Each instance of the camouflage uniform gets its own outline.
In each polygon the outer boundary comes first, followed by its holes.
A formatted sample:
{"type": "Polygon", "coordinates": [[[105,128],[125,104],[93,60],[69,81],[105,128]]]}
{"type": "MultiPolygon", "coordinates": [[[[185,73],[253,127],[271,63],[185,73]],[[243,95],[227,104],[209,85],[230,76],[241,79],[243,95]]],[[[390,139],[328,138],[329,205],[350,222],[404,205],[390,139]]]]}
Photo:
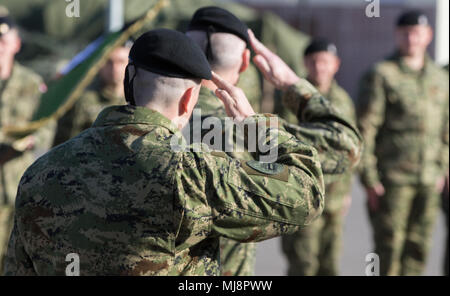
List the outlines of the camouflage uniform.
{"type": "MultiPolygon", "coordinates": [[[[157,112],[142,107],[114,106],[103,110],[93,126],[78,136],[58,146],[35,162],[22,177],[17,199],[15,222],[6,260],[6,274],[64,275],[67,263],[65,259],[68,253],[80,254],[80,271],[82,275],[218,275],[219,240],[222,236],[242,242],[258,241],[293,232],[317,218],[323,210],[323,178],[319,156],[306,137],[297,139],[284,131],[282,125],[278,129],[278,156],[276,165],[269,167],[255,161],[242,161],[230,158],[224,152],[174,152],[170,144],[173,135],[179,133],[169,120],[157,112]]],[[[304,91],[304,86],[290,88],[287,96],[290,104],[295,106],[304,122],[317,127],[324,126],[341,140],[335,149],[329,149],[326,132],[316,138],[324,144],[323,149],[334,156],[326,168],[336,167],[335,160],[340,159],[339,165],[348,166],[353,163],[352,155],[360,149],[360,140],[356,135],[346,132],[347,128],[333,108],[321,96],[304,91]]],[[[268,121],[267,116],[257,115],[251,118],[268,121]]],[[[269,140],[276,128],[272,126],[267,132],[269,140]]]]}
{"type": "MultiPolygon", "coordinates": [[[[0,80],[0,127],[10,125],[23,124],[31,120],[32,116],[39,104],[39,99],[43,86],[41,78],[36,74],[16,62],[13,67],[11,75],[9,79],[4,81],[0,80]]],[[[33,151],[26,151],[2,165],[0,163],[0,272],[2,265],[2,259],[6,252],[7,245],[13,222],[13,210],[16,193],[20,178],[26,169],[33,161],[33,151]]],[[[6,151],[17,140],[24,136],[13,137],[3,134],[0,130],[0,155],[6,151]]],[[[40,131],[35,134],[36,148],[44,147],[44,142],[39,142],[39,140],[44,140],[44,131],[40,131]]]]}
{"type": "Polygon", "coordinates": [[[58,121],[58,125],[53,145],[54,146],[58,145],[74,137],[91,126],[102,109],[108,106],[125,104],[125,97],[118,97],[107,87],[102,86],[98,83],[85,93],[63,117],[58,121]]]}
{"type": "MultiPolygon", "coordinates": [[[[282,237],[282,248],[288,260],[288,275],[298,275],[309,276],[324,275],[331,276],[338,275],[339,259],[342,241],[342,234],[343,230],[345,198],[349,195],[351,190],[352,173],[351,171],[344,174],[340,180],[331,183],[327,182],[327,175],[325,175],[326,189],[326,201],[323,214],[313,223],[307,227],[293,234],[282,237]]],[[[356,116],[354,106],[352,100],[346,92],[334,81],[328,93],[324,95],[334,106],[340,110],[345,118],[355,124],[356,122],[356,116]]]]}
{"type": "Polygon", "coordinates": [[[359,124],[366,142],[361,169],[361,181],[367,188],[381,182],[384,186],[386,191],[384,196],[380,198],[379,210],[370,213],[376,247],[375,251],[380,257],[380,273],[387,275],[417,275],[422,272],[428,251],[433,227],[439,206],[439,198],[435,183],[446,174],[448,166],[448,133],[449,129],[448,74],[440,68],[427,56],[425,60],[425,68],[421,71],[412,71],[405,63],[400,55],[396,53],[388,59],[377,64],[362,80],[359,101],[363,105],[359,109],[359,124]]]}
{"type": "MultiPolygon", "coordinates": [[[[246,243],[244,244],[224,238],[221,238],[221,275],[249,276],[254,274],[256,247],[254,243],[246,243]]],[[[223,120],[226,115],[225,109],[223,104],[214,94],[214,93],[206,88],[202,87],[196,108],[201,109],[202,119],[213,116],[223,120]]],[[[340,107],[346,121],[350,119],[353,125],[355,121],[355,117],[351,99],[337,85],[333,85],[330,93],[336,100],[332,100],[333,106],[340,107]]],[[[289,124],[280,119],[281,125],[285,126],[291,133],[304,140],[308,139],[310,144],[319,146],[316,137],[317,131],[313,131],[311,126],[305,125],[302,127],[289,124]]],[[[336,212],[340,210],[343,198],[348,192],[351,176],[350,174],[346,177],[347,183],[342,185],[334,184],[336,197],[333,200],[335,205],[333,207],[329,206],[330,211],[336,212]]],[[[239,153],[233,152],[227,154],[233,158],[249,160],[253,159],[252,155],[247,152],[239,153]]],[[[326,171],[325,177],[326,181],[330,175],[341,174],[335,171],[334,162],[333,166],[326,171]]],[[[308,89],[307,84],[304,84],[302,90],[306,93],[314,93],[315,90],[308,89]]],[[[331,143],[336,141],[339,135],[335,134],[326,140],[331,143]]],[[[298,110],[298,107],[289,102],[288,105],[289,110],[298,110]]],[[[191,130],[193,130],[193,124],[191,119],[191,130]]],[[[327,161],[322,157],[323,164],[327,161]]],[[[203,135],[209,130],[203,130],[203,135]]],[[[287,94],[286,101],[290,98],[287,94]]],[[[338,223],[336,228],[341,227],[338,223]]],[[[348,139],[341,142],[348,142],[348,139]]],[[[355,158],[358,153],[355,151],[355,158]]],[[[350,146],[347,151],[351,151],[350,146]]]]}
{"type": "MultiPolygon", "coordinates": [[[[220,238],[220,274],[226,276],[250,276],[254,275],[254,270],[256,250],[256,243],[242,243],[225,238],[220,238]]],[[[195,108],[201,110],[202,118],[203,119],[213,116],[222,120],[222,127],[225,125],[223,121],[227,115],[222,101],[215,96],[214,92],[203,86],[200,91],[198,102],[195,108]]],[[[253,158],[250,154],[245,152],[243,153],[228,153],[230,157],[232,157],[243,160],[252,160],[253,158]]],[[[245,91],[247,96],[247,90],[250,89],[254,92],[256,90],[243,86],[246,80],[240,79],[240,85],[245,91]]],[[[191,118],[190,126],[193,131],[193,123],[191,118]]]]}

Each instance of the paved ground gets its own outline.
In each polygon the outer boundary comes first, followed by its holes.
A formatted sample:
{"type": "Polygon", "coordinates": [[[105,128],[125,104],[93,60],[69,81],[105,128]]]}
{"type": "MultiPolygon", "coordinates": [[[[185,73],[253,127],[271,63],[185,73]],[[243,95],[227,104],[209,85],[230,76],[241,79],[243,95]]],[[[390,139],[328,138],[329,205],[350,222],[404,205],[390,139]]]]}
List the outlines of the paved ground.
{"type": "MultiPolygon", "coordinates": [[[[346,220],[344,236],[344,248],[341,263],[341,275],[364,275],[365,267],[365,256],[372,251],[372,236],[366,211],[365,204],[365,196],[359,183],[356,181],[352,191],[353,201],[352,206],[346,220]]],[[[285,275],[286,269],[286,261],[281,251],[280,239],[273,239],[258,244],[256,263],[256,275],[275,275],[273,276],[285,275]]],[[[445,216],[441,214],[436,225],[433,238],[433,245],[428,262],[425,275],[442,275],[444,245],[447,233],[445,222],[445,216]]]]}

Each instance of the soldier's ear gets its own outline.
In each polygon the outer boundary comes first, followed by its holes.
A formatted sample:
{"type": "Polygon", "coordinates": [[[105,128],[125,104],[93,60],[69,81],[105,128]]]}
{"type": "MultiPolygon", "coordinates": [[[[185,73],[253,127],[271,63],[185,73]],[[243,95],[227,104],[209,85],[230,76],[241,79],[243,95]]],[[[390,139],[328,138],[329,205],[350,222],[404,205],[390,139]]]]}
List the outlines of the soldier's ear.
{"type": "Polygon", "coordinates": [[[251,54],[250,50],[246,48],[243,53],[242,56],[242,63],[240,68],[239,73],[241,73],[247,70],[249,66],[250,62],[250,58],[251,54]]]}
{"type": "Polygon", "coordinates": [[[179,116],[181,116],[185,114],[186,113],[190,114],[191,111],[197,103],[198,95],[196,95],[195,87],[191,87],[186,90],[183,94],[180,100],[179,105],[179,116]]]}

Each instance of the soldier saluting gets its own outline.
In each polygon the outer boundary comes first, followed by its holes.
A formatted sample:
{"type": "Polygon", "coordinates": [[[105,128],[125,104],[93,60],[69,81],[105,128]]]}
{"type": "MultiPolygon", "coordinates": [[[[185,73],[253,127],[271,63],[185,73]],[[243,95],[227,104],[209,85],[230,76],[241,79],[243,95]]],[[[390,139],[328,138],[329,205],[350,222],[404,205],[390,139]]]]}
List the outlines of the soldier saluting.
{"type": "MultiPolygon", "coordinates": [[[[239,121],[268,120],[271,116],[255,114],[242,91],[211,72],[209,65],[200,48],[186,36],[176,31],[161,29],[144,33],[133,45],[124,83],[125,95],[130,105],[109,107],[102,111],[91,128],[52,150],[34,163],[23,176],[18,190],[17,211],[6,262],[6,275],[23,274],[54,275],[64,274],[66,254],[77,253],[80,257],[80,272],[84,275],[218,275],[219,237],[225,237],[244,242],[259,241],[292,232],[319,216],[323,208],[323,180],[321,166],[315,148],[298,140],[282,129],[273,126],[267,130],[266,140],[271,141],[273,129],[278,130],[278,158],[271,166],[252,164],[230,158],[222,152],[196,152],[192,150],[177,152],[172,149],[171,140],[188,122],[197,101],[202,79],[211,79],[218,87],[215,94],[223,101],[227,115],[239,121]]],[[[257,56],[259,63],[264,63],[265,70],[278,69],[265,73],[279,84],[287,88],[300,80],[279,58],[268,60],[265,52],[257,56]]],[[[293,91],[290,98],[293,104],[296,99],[308,120],[315,121],[331,109],[321,96],[302,96],[293,91]]]]}

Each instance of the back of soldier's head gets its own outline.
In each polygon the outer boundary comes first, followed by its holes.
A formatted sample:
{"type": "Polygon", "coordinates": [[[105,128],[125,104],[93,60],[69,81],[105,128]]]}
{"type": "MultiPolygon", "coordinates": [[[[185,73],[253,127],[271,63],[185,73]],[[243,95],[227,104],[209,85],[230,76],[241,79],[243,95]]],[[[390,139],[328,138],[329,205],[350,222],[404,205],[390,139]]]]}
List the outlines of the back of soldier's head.
{"type": "Polygon", "coordinates": [[[176,31],[164,29],[157,29],[145,33],[138,38],[131,48],[129,56],[129,63],[125,71],[124,88],[126,100],[133,105],[140,105],[144,106],[151,102],[164,106],[175,102],[178,98],[176,94],[185,90],[193,85],[199,85],[202,79],[211,79],[211,70],[206,58],[198,45],[182,33],[176,31]]]}
{"type": "Polygon", "coordinates": [[[226,71],[238,67],[242,62],[242,57],[243,53],[249,44],[248,27],[238,18],[227,10],[217,7],[204,7],[196,11],[189,25],[187,35],[195,41],[202,49],[205,53],[210,63],[213,70],[218,71],[226,71]]]}

